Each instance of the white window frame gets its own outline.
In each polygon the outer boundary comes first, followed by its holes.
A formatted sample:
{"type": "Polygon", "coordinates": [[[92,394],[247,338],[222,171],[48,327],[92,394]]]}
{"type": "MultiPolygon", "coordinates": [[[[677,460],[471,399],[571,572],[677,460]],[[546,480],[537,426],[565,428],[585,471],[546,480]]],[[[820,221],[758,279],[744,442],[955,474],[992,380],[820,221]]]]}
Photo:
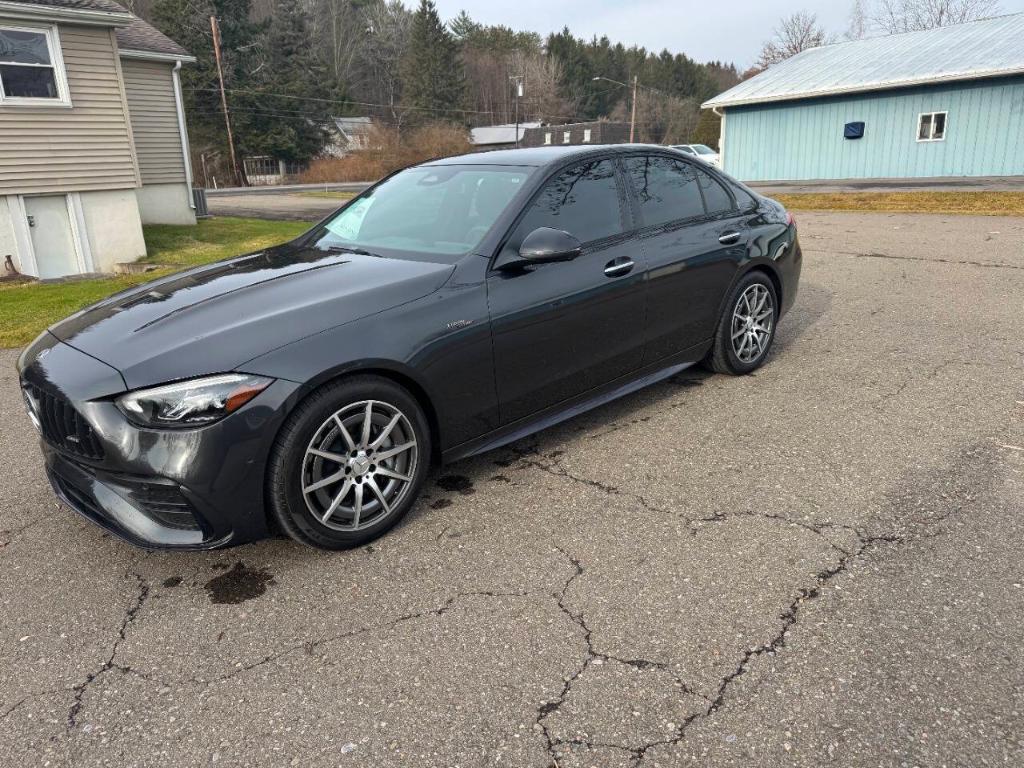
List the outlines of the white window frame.
{"type": "Polygon", "coordinates": [[[916,139],[918,143],[931,143],[944,141],[948,132],[948,111],[934,111],[919,114],[915,130],[916,139]],[[938,114],[943,116],[943,132],[941,137],[934,138],[935,118],[938,114]],[[930,125],[929,138],[921,138],[921,125],[924,117],[931,117],[930,125]]]}
{"type": "Polygon", "coordinates": [[[552,142],[552,133],[550,132],[546,132],[544,138],[544,144],[549,146],[552,142]]]}
{"type": "Polygon", "coordinates": [[[22,24],[16,25],[4,23],[0,23],[0,30],[19,32],[39,33],[45,34],[51,65],[53,70],[58,94],[58,98],[24,97],[7,96],[4,92],[2,82],[0,80],[0,106],[62,107],[66,108],[72,106],[64,61],[57,24],[49,26],[22,24]]]}
{"type": "Polygon", "coordinates": [[[563,139],[562,144],[571,144],[571,131],[563,131],[563,139]]]}
{"type": "Polygon", "coordinates": [[[592,133],[591,129],[583,129],[583,143],[591,143],[592,133]]]}

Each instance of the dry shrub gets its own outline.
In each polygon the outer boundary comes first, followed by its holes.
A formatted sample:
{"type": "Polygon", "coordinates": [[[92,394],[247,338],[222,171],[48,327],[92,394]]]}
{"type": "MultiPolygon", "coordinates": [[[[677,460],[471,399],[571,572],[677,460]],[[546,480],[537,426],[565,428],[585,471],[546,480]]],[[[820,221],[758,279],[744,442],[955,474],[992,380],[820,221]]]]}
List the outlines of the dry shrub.
{"type": "Polygon", "coordinates": [[[433,158],[451,156],[472,151],[467,131],[463,127],[445,123],[431,123],[415,129],[406,129],[400,133],[392,128],[377,126],[372,128],[368,143],[370,148],[350,154],[342,158],[323,158],[313,161],[308,169],[299,177],[302,183],[356,182],[376,180],[398,169],[433,158]]]}

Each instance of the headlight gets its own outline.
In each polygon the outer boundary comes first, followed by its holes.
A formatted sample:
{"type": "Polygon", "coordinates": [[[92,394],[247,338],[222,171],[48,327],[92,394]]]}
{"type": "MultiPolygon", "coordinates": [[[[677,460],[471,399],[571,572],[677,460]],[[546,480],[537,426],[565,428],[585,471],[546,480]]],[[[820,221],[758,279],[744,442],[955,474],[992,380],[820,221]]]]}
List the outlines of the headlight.
{"type": "Polygon", "coordinates": [[[216,421],[237,410],[271,384],[272,379],[246,374],[223,374],[132,392],[118,398],[116,403],[131,421],[146,427],[184,428],[202,426],[216,421]]]}

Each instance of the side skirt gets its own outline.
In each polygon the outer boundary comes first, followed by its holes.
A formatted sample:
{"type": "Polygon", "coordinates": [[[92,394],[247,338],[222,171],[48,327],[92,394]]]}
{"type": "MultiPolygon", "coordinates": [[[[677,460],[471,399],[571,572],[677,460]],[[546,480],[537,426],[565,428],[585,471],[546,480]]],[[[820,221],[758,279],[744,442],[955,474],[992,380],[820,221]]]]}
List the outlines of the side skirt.
{"type": "MultiPolygon", "coordinates": [[[[638,376],[617,380],[606,386],[552,406],[532,416],[525,418],[445,451],[441,458],[442,464],[450,463],[498,448],[555,425],[612,401],[661,381],[689,368],[695,364],[693,348],[684,353],[659,362],[653,370],[649,367],[641,370],[638,376]],[[687,362],[668,362],[674,360],[683,359],[687,362]]],[[[695,358],[700,361],[708,345],[701,345],[703,351],[695,358]]]]}

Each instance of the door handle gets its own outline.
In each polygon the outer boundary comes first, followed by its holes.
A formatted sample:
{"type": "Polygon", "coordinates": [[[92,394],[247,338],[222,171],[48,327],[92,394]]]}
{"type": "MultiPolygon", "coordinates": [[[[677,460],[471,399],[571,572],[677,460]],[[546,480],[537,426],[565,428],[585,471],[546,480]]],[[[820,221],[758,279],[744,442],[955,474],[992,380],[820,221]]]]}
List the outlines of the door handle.
{"type": "Polygon", "coordinates": [[[721,244],[726,245],[732,245],[737,243],[741,238],[741,233],[737,231],[730,231],[720,235],[718,239],[721,244]]]}
{"type": "Polygon", "coordinates": [[[604,274],[609,277],[617,277],[630,273],[636,264],[632,260],[627,257],[620,257],[609,262],[604,269],[604,274]]]}

